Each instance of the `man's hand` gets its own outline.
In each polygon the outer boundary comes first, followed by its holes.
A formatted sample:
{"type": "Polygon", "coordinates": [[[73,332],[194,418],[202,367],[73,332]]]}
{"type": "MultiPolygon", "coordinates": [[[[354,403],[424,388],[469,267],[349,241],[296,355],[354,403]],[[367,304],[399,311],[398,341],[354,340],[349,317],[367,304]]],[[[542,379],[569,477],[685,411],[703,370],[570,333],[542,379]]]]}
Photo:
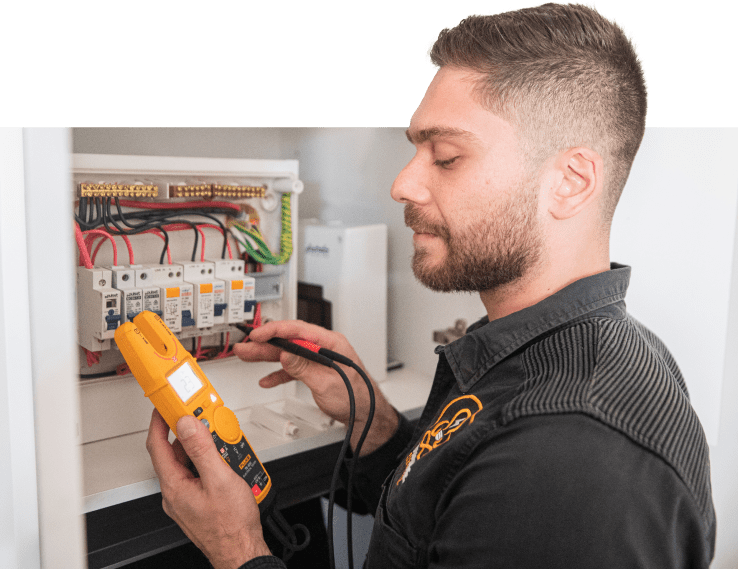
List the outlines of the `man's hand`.
{"type": "MultiPolygon", "coordinates": [[[[363,365],[353,348],[342,334],[300,321],[282,321],[268,323],[253,330],[249,336],[250,341],[234,345],[233,351],[243,361],[279,361],[283,368],[261,379],[259,383],[263,387],[269,388],[294,380],[302,381],[310,390],[319,408],[330,417],[345,424],[349,421],[349,402],[346,387],[340,376],[334,370],[277,348],[265,342],[274,337],[306,340],[345,356],[364,369],[363,365]]],[[[362,448],[361,455],[366,455],[380,446],[390,438],[400,423],[397,414],[372,379],[376,400],[374,421],[362,448]]],[[[351,383],[355,395],[356,419],[351,444],[354,449],[366,422],[369,409],[369,394],[364,382],[355,370],[341,365],[351,383]]]]}
{"type": "Polygon", "coordinates": [[[250,488],[222,459],[207,428],[196,418],[189,416],[182,417],[177,424],[178,437],[172,445],[168,441],[169,426],[155,409],[152,416],[146,445],[161,486],[164,510],[207,557],[215,569],[235,569],[252,558],[271,554],[263,539],[259,510],[250,488]],[[189,456],[201,477],[195,477],[186,466],[189,456]]]}

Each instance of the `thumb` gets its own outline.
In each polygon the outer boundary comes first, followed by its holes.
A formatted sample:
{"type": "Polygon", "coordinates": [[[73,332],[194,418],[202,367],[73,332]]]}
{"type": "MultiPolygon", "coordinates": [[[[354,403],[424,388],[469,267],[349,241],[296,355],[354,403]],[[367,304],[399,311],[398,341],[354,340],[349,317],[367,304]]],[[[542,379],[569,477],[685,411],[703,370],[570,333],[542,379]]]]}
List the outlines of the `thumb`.
{"type": "Polygon", "coordinates": [[[222,459],[215,445],[211,434],[206,426],[201,421],[190,415],[186,415],[180,418],[177,424],[177,436],[184,450],[192,461],[203,482],[207,483],[208,479],[217,480],[222,472],[223,467],[230,470],[222,459]]]}
{"type": "Polygon", "coordinates": [[[302,380],[309,365],[310,361],[304,358],[283,350],[280,356],[280,362],[285,372],[296,379],[302,380]]]}

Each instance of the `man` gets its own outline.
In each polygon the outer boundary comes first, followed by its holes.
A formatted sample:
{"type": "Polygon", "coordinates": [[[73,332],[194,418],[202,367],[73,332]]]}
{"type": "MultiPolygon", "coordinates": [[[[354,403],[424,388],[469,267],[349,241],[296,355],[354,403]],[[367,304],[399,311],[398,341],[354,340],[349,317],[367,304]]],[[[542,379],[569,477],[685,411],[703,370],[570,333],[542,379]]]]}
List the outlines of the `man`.
{"type": "MultiPolygon", "coordinates": [[[[634,50],[620,29],[587,7],[548,5],[490,17],[473,17],[441,33],[430,54],[439,69],[406,132],[417,153],[392,185],[392,197],[405,205],[406,224],[415,231],[413,268],[418,280],[436,291],[478,291],[488,314],[461,339],[441,349],[432,392],[415,432],[378,392],[376,417],[360,456],[356,492],[377,508],[367,567],[707,567],[713,557],[715,529],[706,443],[676,363],[656,336],[627,314],[623,300],[631,269],[609,262],[609,229],[613,214],[644,132],[647,92],[634,50]]],[[[256,506],[247,489],[220,459],[205,428],[193,418],[183,418],[178,425],[181,443],[202,476],[196,481],[181,464],[182,448],[166,443],[167,427],[155,412],[147,444],[162,485],[165,509],[218,568],[281,567],[263,542],[256,506]]],[[[356,359],[357,355],[342,336],[301,322],[274,322],[253,331],[251,341],[234,348],[241,359],[281,361],[282,368],[259,382],[265,388],[296,379],[307,384],[321,410],[345,423],[349,407],[341,380],[331,371],[263,343],[273,336],[303,338],[356,359]]],[[[356,375],[350,375],[358,398],[354,445],[367,417],[367,395],[356,375]]]]}

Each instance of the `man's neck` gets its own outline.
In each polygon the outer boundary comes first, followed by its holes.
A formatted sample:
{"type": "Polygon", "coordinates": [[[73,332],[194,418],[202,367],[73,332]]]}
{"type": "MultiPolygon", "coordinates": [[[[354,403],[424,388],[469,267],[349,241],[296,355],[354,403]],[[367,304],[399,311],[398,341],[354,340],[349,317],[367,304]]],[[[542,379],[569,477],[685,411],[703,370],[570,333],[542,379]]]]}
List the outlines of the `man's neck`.
{"type": "Polygon", "coordinates": [[[608,258],[604,258],[588,263],[582,263],[574,270],[570,267],[559,265],[534,269],[521,279],[498,289],[480,292],[480,298],[485,307],[490,321],[498,319],[538,303],[574,282],[583,278],[609,270],[610,266],[608,258]]]}

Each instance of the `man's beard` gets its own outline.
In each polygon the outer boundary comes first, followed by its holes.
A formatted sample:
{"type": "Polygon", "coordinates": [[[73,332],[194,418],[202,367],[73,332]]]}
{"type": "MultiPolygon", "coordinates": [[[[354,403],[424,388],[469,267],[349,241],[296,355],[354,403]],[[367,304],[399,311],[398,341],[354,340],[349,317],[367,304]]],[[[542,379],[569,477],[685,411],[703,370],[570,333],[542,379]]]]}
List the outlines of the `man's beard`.
{"type": "Polygon", "coordinates": [[[451,228],[426,219],[418,207],[408,203],[405,207],[405,223],[417,233],[430,233],[443,240],[446,246],[446,258],[432,266],[429,258],[432,254],[421,246],[416,245],[412,263],[414,275],[423,284],[432,290],[441,292],[464,291],[471,292],[492,291],[521,279],[540,259],[542,247],[541,229],[537,217],[537,195],[530,189],[517,192],[493,214],[466,227],[451,228]]]}

